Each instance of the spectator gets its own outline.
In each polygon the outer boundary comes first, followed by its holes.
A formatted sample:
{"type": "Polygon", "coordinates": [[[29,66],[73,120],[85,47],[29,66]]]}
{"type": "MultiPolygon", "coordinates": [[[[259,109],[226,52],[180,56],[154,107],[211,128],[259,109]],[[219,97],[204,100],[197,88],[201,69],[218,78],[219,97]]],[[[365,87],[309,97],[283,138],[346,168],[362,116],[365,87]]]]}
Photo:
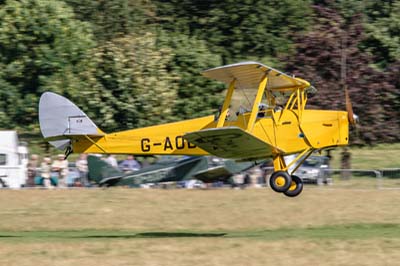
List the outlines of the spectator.
{"type": "Polygon", "coordinates": [[[239,189],[239,188],[243,189],[244,188],[244,184],[245,174],[242,172],[240,173],[235,174],[232,178],[232,187],[235,189],[239,189]]]}
{"type": "Polygon", "coordinates": [[[32,154],[27,166],[28,175],[27,177],[27,181],[26,183],[27,187],[34,187],[35,185],[35,178],[37,175],[37,168],[39,167],[38,162],[39,156],[36,154],[32,154]]]}
{"type": "Polygon", "coordinates": [[[128,172],[137,171],[141,169],[141,165],[136,161],[133,155],[128,155],[126,160],[123,161],[119,166],[124,172],[128,172]]]}
{"type": "Polygon", "coordinates": [[[48,188],[52,188],[51,179],[51,161],[50,157],[45,157],[42,162],[40,167],[41,175],[44,187],[48,188]]]}
{"type": "Polygon", "coordinates": [[[79,173],[79,181],[82,187],[83,186],[88,187],[89,185],[88,174],[88,170],[87,155],[85,154],[80,154],[79,157],[76,162],[76,167],[79,173]]]}
{"type": "Polygon", "coordinates": [[[261,118],[265,117],[267,109],[268,109],[268,105],[264,103],[260,103],[258,107],[259,110],[258,111],[257,117],[260,118],[261,118]]]}
{"type": "Polygon", "coordinates": [[[258,187],[262,184],[261,175],[262,177],[262,172],[259,166],[255,166],[248,170],[249,174],[250,181],[249,185],[254,187],[258,187]]]}
{"type": "Polygon", "coordinates": [[[111,154],[104,160],[112,166],[116,168],[118,168],[118,163],[114,155],[111,154]]]}
{"type": "Polygon", "coordinates": [[[341,172],[341,179],[346,180],[350,179],[351,175],[351,172],[348,170],[351,169],[351,154],[347,147],[345,147],[341,154],[341,169],[343,169],[341,172]]]}
{"type": "Polygon", "coordinates": [[[65,187],[66,185],[66,177],[68,173],[68,161],[65,159],[63,154],[59,154],[57,157],[57,159],[53,162],[52,167],[52,172],[55,173],[58,179],[58,186],[61,187],[65,187]]]}

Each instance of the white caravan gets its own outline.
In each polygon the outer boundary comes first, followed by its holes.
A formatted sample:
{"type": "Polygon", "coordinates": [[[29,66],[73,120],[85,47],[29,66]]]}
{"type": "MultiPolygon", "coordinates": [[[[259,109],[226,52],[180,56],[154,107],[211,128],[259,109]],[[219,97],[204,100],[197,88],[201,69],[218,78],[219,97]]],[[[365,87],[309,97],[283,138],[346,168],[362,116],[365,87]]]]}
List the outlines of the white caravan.
{"type": "Polygon", "coordinates": [[[0,187],[19,188],[23,187],[25,185],[27,177],[28,151],[27,146],[19,143],[18,137],[16,131],[0,131],[0,187]]]}

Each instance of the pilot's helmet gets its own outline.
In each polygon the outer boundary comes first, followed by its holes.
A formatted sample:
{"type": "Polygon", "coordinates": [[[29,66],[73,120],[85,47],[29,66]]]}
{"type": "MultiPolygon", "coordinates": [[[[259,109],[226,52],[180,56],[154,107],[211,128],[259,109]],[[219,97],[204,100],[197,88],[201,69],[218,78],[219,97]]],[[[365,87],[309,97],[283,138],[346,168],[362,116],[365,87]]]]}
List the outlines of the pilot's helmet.
{"type": "Polygon", "coordinates": [[[258,107],[260,112],[261,111],[268,109],[268,105],[264,103],[260,103],[258,107]]]}

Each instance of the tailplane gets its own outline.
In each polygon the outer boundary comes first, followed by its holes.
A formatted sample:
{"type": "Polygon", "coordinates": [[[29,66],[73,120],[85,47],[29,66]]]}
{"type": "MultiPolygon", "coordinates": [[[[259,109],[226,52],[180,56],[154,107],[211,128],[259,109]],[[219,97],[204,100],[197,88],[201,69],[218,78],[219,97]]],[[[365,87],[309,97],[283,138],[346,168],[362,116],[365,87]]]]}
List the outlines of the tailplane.
{"type": "Polygon", "coordinates": [[[71,139],[75,136],[103,136],[104,134],[85,113],[69,100],[62,96],[51,92],[46,92],[41,95],[39,106],[39,121],[42,134],[45,139],[56,148],[63,150],[71,146],[71,139]]]}

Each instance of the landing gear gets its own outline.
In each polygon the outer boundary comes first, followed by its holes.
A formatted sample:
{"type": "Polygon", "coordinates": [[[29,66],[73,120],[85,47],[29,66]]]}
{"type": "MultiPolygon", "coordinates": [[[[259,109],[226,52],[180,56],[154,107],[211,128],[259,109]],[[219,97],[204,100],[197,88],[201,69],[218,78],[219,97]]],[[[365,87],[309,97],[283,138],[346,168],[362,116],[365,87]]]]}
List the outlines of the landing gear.
{"type": "Polygon", "coordinates": [[[270,187],[276,192],[282,193],[287,196],[290,197],[295,197],[299,195],[302,191],[303,189],[303,183],[301,179],[297,176],[293,175],[291,176],[285,171],[275,171],[271,176],[269,180],[270,187]]]}
{"type": "Polygon", "coordinates": [[[65,155],[64,160],[67,160],[68,156],[73,153],[72,143],[70,141],[69,147],[68,145],[65,151],[65,155]]]}
{"type": "Polygon", "coordinates": [[[271,176],[269,182],[270,186],[274,191],[282,193],[289,197],[296,197],[302,192],[303,188],[303,183],[301,179],[297,176],[288,174],[288,169],[292,168],[291,173],[295,172],[300,165],[310,156],[313,151],[311,147],[306,149],[299,154],[288,164],[286,164],[285,159],[283,155],[278,153],[274,155],[273,159],[274,169],[277,170],[271,176]]]}
{"type": "Polygon", "coordinates": [[[290,188],[292,181],[291,176],[285,171],[275,171],[271,176],[269,182],[271,188],[276,192],[285,192],[290,188]]]}
{"type": "Polygon", "coordinates": [[[295,197],[299,195],[302,192],[303,188],[303,184],[302,180],[298,176],[292,175],[291,178],[292,178],[291,185],[288,190],[284,192],[285,195],[289,197],[295,197]]]}

